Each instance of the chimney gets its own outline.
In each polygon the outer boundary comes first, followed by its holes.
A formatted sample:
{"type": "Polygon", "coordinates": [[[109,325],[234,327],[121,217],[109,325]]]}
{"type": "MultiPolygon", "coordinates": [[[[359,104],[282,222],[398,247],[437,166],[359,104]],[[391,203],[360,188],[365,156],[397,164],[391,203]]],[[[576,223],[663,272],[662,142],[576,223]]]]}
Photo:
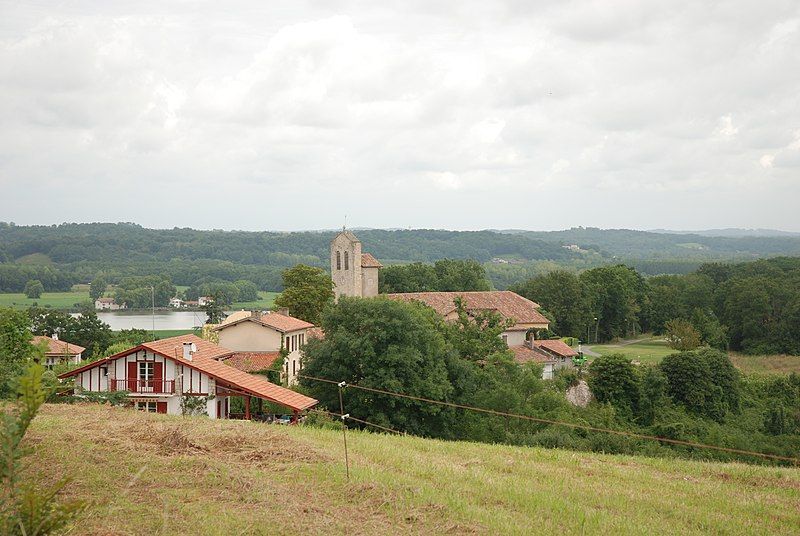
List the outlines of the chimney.
{"type": "Polygon", "coordinates": [[[529,331],[528,337],[526,341],[528,347],[532,349],[534,349],[535,334],[533,331],[529,331]]]}
{"type": "Polygon", "coordinates": [[[254,310],[250,311],[250,316],[253,318],[260,318],[261,316],[261,312],[257,310],[254,310]]]}
{"type": "Polygon", "coordinates": [[[288,308],[282,308],[274,311],[275,313],[280,314],[286,316],[290,316],[288,308]]]}
{"type": "Polygon", "coordinates": [[[196,351],[196,344],[188,342],[183,342],[183,358],[188,361],[192,361],[192,356],[196,351]]]}

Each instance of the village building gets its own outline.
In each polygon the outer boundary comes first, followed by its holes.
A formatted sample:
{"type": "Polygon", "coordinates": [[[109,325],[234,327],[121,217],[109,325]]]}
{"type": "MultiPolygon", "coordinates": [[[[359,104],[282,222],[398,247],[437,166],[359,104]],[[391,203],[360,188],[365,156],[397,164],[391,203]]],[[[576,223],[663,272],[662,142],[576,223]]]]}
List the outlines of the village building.
{"type": "Polygon", "coordinates": [[[288,409],[296,422],[300,413],[317,404],[316,400],[274,384],[261,377],[244,372],[226,363],[236,352],[192,335],[183,335],[157,341],[147,342],[60,375],[61,379],[74,378],[76,395],[86,391],[97,392],[127,391],[134,407],[138,410],[176,415],[182,414],[182,400],[186,397],[205,397],[205,411],[212,418],[229,418],[231,397],[243,397],[246,420],[251,418],[250,398],[253,397],[280,405],[288,409]]]}
{"type": "Polygon", "coordinates": [[[350,231],[344,230],[331,240],[330,253],[330,265],[336,300],[341,296],[360,297],[374,297],[378,295],[378,273],[382,265],[370,253],[363,253],[360,240],[350,231]]]}
{"type": "Polygon", "coordinates": [[[59,339],[58,335],[54,333],[51,337],[41,336],[34,336],[32,342],[33,345],[46,344],[45,359],[44,366],[51,368],[58,364],[68,363],[75,364],[80,363],[82,354],[86,348],[59,339]]]}
{"type": "Polygon", "coordinates": [[[309,337],[308,333],[315,325],[291,316],[286,311],[261,313],[261,311],[239,311],[231,315],[213,329],[218,339],[219,344],[240,354],[238,357],[231,357],[230,364],[248,372],[263,371],[270,368],[281,355],[281,351],[285,351],[286,355],[282,365],[282,376],[288,385],[297,384],[297,376],[300,371],[302,354],[301,349],[309,337]]]}
{"type": "Polygon", "coordinates": [[[199,296],[197,301],[197,305],[201,307],[205,306],[212,302],[213,298],[209,296],[199,296]]]}
{"type": "Polygon", "coordinates": [[[94,301],[94,305],[96,310],[118,310],[126,308],[126,304],[117,304],[113,298],[109,297],[101,297],[94,301]]]}
{"type": "Polygon", "coordinates": [[[184,307],[184,301],[177,297],[172,297],[169,302],[169,306],[175,308],[179,308],[184,307]]]}
{"type": "Polygon", "coordinates": [[[536,340],[531,337],[522,346],[510,346],[509,348],[514,354],[515,361],[521,364],[530,362],[534,362],[542,365],[543,369],[542,376],[543,379],[552,379],[555,372],[560,369],[567,368],[573,368],[572,358],[578,356],[578,352],[561,340],[536,340]]]}

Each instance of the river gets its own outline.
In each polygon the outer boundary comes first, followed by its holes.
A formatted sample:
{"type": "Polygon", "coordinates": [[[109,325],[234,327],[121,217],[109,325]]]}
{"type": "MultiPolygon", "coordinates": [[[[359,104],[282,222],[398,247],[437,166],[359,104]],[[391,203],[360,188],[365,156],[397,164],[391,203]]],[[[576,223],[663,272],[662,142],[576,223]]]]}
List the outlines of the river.
{"type": "Polygon", "coordinates": [[[110,325],[112,330],[131,329],[135,328],[149,330],[153,329],[153,323],[155,322],[155,330],[174,330],[189,329],[204,324],[207,318],[204,311],[174,311],[156,310],[154,315],[149,312],[137,311],[98,311],[97,315],[100,320],[110,325]]]}

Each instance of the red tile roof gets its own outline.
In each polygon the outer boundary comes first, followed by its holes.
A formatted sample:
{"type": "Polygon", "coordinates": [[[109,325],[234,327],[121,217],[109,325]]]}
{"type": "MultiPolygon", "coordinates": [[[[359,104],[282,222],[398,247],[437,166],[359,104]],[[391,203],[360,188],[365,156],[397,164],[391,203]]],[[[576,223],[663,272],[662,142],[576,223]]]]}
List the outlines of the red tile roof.
{"type": "Polygon", "coordinates": [[[70,343],[66,341],[53,339],[52,337],[40,336],[34,336],[32,342],[33,344],[37,345],[44,340],[47,344],[48,348],[45,355],[56,355],[60,356],[67,355],[72,355],[72,356],[80,354],[85,350],[85,348],[75,344],[70,343]]]}
{"type": "Polygon", "coordinates": [[[374,257],[368,253],[362,253],[361,258],[361,266],[369,268],[380,268],[384,266],[374,257]]]}
{"type": "Polygon", "coordinates": [[[260,316],[246,316],[230,322],[224,322],[213,329],[219,331],[238,324],[242,322],[253,321],[274,329],[283,333],[304,329],[313,328],[313,324],[291,316],[275,312],[271,312],[260,316]]]}
{"type": "Polygon", "coordinates": [[[464,301],[468,311],[492,310],[497,312],[505,318],[511,319],[517,324],[530,324],[549,325],[549,320],[538,311],[539,305],[511,291],[475,291],[471,292],[428,292],[387,294],[388,299],[409,301],[414,300],[420,301],[431,307],[444,317],[455,311],[455,297],[461,297],[464,301]]]}
{"type": "Polygon", "coordinates": [[[252,375],[228,365],[218,359],[234,354],[235,352],[190,334],[144,343],[109,357],[90,363],[59,376],[63,379],[145,348],[164,357],[173,359],[180,364],[205,373],[222,383],[248,394],[271,401],[298,411],[307,409],[317,404],[317,400],[274,384],[261,377],[252,375]],[[183,343],[195,343],[197,350],[190,361],[183,358],[183,343]]]}
{"type": "Polygon", "coordinates": [[[513,352],[515,361],[520,364],[523,364],[528,362],[545,363],[550,363],[555,362],[555,358],[549,357],[538,351],[533,350],[526,346],[513,346],[508,348],[513,352]]]}
{"type": "Polygon", "coordinates": [[[111,297],[101,297],[96,300],[96,301],[102,303],[112,303],[112,305],[115,301],[115,299],[111,297]]]}
{"type": "Polygon", "coordinates": [[[561,340],[538,340],[533,342],[534,346],[543,349],[559,356],[560,357],[570,358],[578,355],[578,352],[561,340]]]}
{"type": "Polygon", "coordinates": [[[221,358],[224,363],[244,372],[255,372],[269,369],[280,356],[280,352],[277,351],[273,352],[236,352],[228,356],[221,358]]]}

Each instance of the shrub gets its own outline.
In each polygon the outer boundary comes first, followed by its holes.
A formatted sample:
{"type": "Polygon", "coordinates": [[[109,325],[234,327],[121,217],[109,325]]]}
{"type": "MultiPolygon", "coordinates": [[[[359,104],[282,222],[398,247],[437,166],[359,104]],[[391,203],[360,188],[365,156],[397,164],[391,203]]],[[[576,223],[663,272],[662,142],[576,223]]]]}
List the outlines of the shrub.
{"type": "Polygon", "coordinates": [[[639,391],[638,378],[633,364],[628,358],[621,354],[611,354],[596,358],[590,366],[589,385],[596,399],[600,402],[610,403],[624,415],[631,415],[638,409],[639,399],[639,391]]]}

